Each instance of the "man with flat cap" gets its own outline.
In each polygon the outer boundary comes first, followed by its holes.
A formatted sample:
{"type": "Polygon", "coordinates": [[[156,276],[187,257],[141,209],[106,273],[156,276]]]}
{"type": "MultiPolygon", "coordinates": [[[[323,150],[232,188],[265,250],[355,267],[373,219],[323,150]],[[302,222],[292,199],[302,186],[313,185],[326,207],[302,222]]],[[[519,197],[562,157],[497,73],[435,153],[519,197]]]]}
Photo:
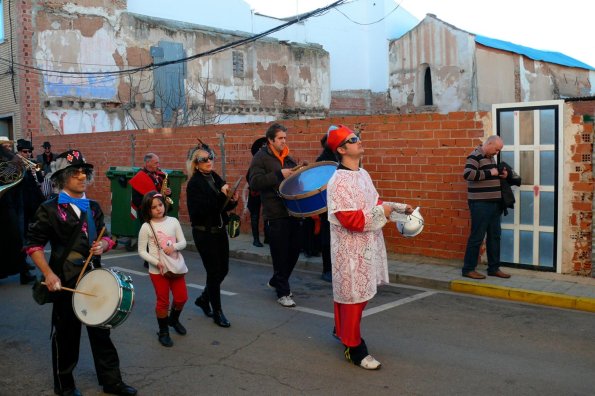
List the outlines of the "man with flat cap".
{"type": "MultiPolygon", "coordinates": [[[[80,391],[76,388],[73,375],[79,356],[79,348],[81,333],[81,323],[73,310],[71,293],[61,290],[63,286],[75,288],[86,257],[92,252],[94,265],[99,265],[98,257],[113,247],[114,242],[107,236],[96,242],[97,235],[104,226],[104,215],[98,203],[87,198],[85,194],[87,187],[93,179],[93,165],[86,162],[81,152],[77,150],[69,150],[59,155],[56,159],[55,170],[52,175],[52,180],[60,191],[58,196],[44,202],[39,208],[28,230],[25,249],[44,276],[47,287],[53,296],[52,325],[52,361],[54,380],[54,392],[58,395],[81,395],[80,391]],[[44,255],[44,247],[49,241],[51,248],[49,263],[44,255]]],[[[87,331],[99,384],[103,387],[104,393],[120,395],[135,395],[138,391],[122,381],[118,354],[110,338],[110,329],[87,326],[87,331]]]]}

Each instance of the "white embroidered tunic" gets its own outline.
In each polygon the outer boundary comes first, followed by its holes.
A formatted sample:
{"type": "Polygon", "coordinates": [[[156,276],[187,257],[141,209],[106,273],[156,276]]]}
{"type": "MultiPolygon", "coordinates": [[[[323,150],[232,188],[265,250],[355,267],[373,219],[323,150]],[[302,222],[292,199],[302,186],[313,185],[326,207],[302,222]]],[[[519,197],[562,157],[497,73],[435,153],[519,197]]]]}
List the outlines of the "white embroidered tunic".
{"type": "Polygon", "coordinates": [[[379,196],[367,171],[361,168],[357,171],[338,169],[328,182],[327,191],[328,219],[331,225],[331,255],[333,266],[332,272],[334,301],[343,304],[354,304],[370,300],[377,293],[377,285],[389,281],[388,275],[387,258],[382,228],[387,222],[382,205],[378,205],[379,196]],[[364,222],[362,231],[353,231],[343,226],[337,218],[336,213],[345,211],[362,211],[364,222]]]}

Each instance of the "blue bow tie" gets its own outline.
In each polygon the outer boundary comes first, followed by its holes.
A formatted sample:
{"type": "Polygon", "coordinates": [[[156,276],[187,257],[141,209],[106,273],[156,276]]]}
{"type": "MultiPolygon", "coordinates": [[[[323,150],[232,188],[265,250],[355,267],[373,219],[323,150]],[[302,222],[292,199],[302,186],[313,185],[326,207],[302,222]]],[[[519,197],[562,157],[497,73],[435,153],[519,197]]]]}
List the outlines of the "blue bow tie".
{"type": "Polygon", "coordinates": [[[78,207],[81,211],[82,212],[87,212],[87,211],[89,207],[89,200],[86,198],[74,198],[63,192],[62,191],[59,195],[58,200],[58,204],[73,204],[78,207]]]}

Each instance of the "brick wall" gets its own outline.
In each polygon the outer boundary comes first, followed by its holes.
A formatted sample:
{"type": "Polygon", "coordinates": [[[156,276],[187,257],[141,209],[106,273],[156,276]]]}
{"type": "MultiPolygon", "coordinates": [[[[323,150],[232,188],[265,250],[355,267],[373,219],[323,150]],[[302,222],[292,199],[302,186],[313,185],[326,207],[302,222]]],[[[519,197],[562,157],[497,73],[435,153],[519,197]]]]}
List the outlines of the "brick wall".
{"type": "MultiPolygon", "coordinates": [[[[426,221],[424,232],[416,238],[406,239],[398,234],[394,225],[385,226],[387,247],[390,251],[442,258],[459,259],[463,257],[469,225],[469,219],[466,201],[466,184],[461,176],[466,156],[485,134],[480,113],[452,113],[447,115],[431,114],[344,117],[335,119],[290,121],[284,123],[288,128],[288,144],[292,155],[299,161],[314,161],[321,149],[319,141],[331,123],[341,123],[360,130],[366,152],[362,165],[370,172],[382,199],[408,203],[414,206],[420,206],[426,221]]],[[[173,129],[131,131],[55,136],[51,137],[54,151],[58,153],[68,148],[78,148],[95,167],[98,177],[88,194],[100,202],[106,213],[110,213],[110,185],[105,173],[111,165],[130,166],[132,162],[132,136],[135,140],[135,164],[140,167],[144,153],[151,151],[159,154],[163,169],[185,169],[185,160],[188,149],[195,145],[197,136],[214,147],[219,156],[216,166],[217,173],[221,172],[221,151],[219,147],[219,135],[225,135],[225,145],[227,180],[232,182],[245,175],[251,159],[250,148],[253,141],[264,134],[267,124],[256,124],[219,125],[173,129]]],[[[188,222],[184,183],[182,190],[180,218],[182,222],[188,222]]],[[[250,222],[245,219],[243,226],[246,232],[250,222]]],[[[245,207],[242,201],[239,208],[245,207]]]]}
{"type": "Polygon", "coordinates": [[[568,156],[567,164],[568,176],[566,180],[565,198],[568,202],[569,215],[566,221],[568,240],[563,242],[563,246],[567,246],[568,250],[563,261],[563,272],[571,272],[581,275],[592,275],[592,259],[593,197],[594,185],[592,161],[593,157],[594,124],[595,116],[595,101],[590,101],[570,102],[572,112],[571,121],[565,128],[568,156]]]}
{"type": "MultiPolygon", "coordinates": [[[[39,136],[41,115],[40,99],[41,85],[41,76],[29,69],[19,71],[19,91],[20,115],[21,119],[20,121],[21,129],[19,135],[24,138],[32,140],[37,150],[41,139],[35,139],[39,136]]],[[[35,30],[34,25],[33,2],[24,0],[20,0],[17,4],[17,17],[14,19],[19,22],[15,24],[16,32],[17,52],[20,63],[30,67],[36,66],[32,60],[34,56],[32,49],[33,35],[35,30]]]]}

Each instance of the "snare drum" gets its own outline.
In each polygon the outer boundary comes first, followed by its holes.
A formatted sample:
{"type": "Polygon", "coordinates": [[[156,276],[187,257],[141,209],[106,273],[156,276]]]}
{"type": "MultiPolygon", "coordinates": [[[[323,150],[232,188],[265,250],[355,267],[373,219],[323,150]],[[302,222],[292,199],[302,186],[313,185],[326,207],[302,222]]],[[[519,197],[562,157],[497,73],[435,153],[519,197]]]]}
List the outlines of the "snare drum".
{"type": "Polygon", "coordinates": [[[134,302],[134,290],[131,277],[114,270],[105,268],[99,268],[86,273],[81,279],[75,289],[96,295],[90,296],[79,293],[73,293],[73,308],[76,315],[81,322],[89,326],[107,328],[114,328],[121,324],[126,320],[132,309],[134,302]]]}
{"type": "Polygon", "coordinates": [[[291,216],[300,217],[307,217],[326,212],[327,208],[326,189],[327,184],[337,168],[337,163],[330,161],[322,161],[304,167],[298,170],[280,184],[279,193],[283,199],[288,211],[291,216]]]}

